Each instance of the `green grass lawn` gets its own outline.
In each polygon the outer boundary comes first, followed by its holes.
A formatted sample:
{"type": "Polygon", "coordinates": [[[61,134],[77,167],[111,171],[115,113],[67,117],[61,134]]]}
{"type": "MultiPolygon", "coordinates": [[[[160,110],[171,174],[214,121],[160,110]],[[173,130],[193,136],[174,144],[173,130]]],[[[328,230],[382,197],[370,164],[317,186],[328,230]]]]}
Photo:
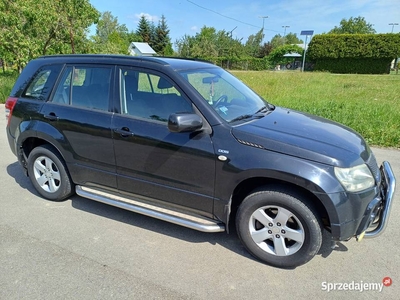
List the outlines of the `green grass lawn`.
{"type": "Polygon", "coordinates": [[[307,112],[339,122],[352,128],[365,137],[369,144],[379,146],[400,148],[400,75],[340,75],[327,73],[273,72],[236,71],[231,72],[254,89],[261,96],[273,104],[307,112]]]}
{"type": "MultiPolygon", "coordinates": [[[[377,146],[400,148],[400,74],[382,75],[341,75],[325,73],[320,73],[280,71],[276,72],[268,71],[232,71],[232,73],[242,80],[264,98],[273,104],[307,112],[339,122],[352,128],[365,137],[369,144],[377,146]]],[[[16,73],[0,73],[0,104],[5,102],[17,77],[16,73]]]]}

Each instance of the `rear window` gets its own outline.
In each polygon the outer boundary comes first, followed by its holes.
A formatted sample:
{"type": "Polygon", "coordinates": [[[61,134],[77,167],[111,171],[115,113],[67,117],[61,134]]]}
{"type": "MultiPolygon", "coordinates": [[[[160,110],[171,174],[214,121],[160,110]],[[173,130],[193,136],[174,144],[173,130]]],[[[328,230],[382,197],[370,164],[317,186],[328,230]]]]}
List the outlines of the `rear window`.
{"type": "Polygon", "coordinates": [[[32,78],[32,79],[22,96],[26,98],[34,99],[43,101],[47,99],[56,80],[61,66],[57,65],[47,66],[43,67],[36,72],[32,78]]]}

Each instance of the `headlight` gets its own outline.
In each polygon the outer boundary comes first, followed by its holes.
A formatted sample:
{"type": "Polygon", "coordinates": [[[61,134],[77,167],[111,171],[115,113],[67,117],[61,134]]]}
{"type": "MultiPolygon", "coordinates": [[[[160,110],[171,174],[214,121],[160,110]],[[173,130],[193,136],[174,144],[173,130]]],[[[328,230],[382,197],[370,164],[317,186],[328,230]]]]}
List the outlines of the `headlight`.
{"type": "Polygon", "coordinates": [[[371,173],[368,167],[364,164],[360,165],[350,168],[340,168],[336,167],[334,168],[335,174],[338,179],[347,191],[352,192],[356,192],[364,190],[374,186],[375,182],[374,178],[371,173]]]}

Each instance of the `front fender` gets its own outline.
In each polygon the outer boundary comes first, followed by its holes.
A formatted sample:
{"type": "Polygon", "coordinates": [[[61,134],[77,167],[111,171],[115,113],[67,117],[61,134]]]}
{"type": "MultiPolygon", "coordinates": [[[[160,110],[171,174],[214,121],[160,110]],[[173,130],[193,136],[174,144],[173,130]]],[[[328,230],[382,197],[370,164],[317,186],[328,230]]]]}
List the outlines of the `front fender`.
{"type": "Polygon", "coordinates": [[[243,146],[248,148],[240,153],[246,153],[246,159],[240,154],[236,157],[230,153],[230,158],[225,162],[217,162],[216,188],[215,195],[217,200],[215,210],[217,217],[220,213],[226,216],[231,199],[236,188],[245,181],[251,179],[263,179],[266,183],[269,180],[276,180],[297,186],[308,191],[321,201],[329,216],[331,222],[339,222],[337,207],[341,205],[342,197],[334,197],[344,192],[343,188],[334,175],[333,167],[331,166],[271,151],[243,146]]]}

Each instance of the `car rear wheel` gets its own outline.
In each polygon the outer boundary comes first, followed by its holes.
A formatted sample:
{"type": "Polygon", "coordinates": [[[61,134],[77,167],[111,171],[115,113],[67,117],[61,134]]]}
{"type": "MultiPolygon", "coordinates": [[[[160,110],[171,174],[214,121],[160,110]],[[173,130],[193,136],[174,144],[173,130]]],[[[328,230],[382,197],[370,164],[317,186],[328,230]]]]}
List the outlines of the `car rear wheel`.
{"type": "Polygon", "coordinates": [[[61,201],[73,194],[73,185],[64,162],[62,158],[54,148],[48,145],[44,145],[35,148],[31,152],[28,159],[28,174],[32,183],[37,191],[45,198],[54,201],[61,201]]]}
{"type": "Polygon", "coordinates": [[[251,254],[262,261],[270,265],[283,268],[293,268],[301,265],[309,261],[316,255],[320,248],[322,243],[322,227],[319,221],[317,214],[311,206],[305,204],[308,202],[301,196],[295,192],[285,190],[284,188],[271,188],[258,191],[252,193],[246,197],[240,206],[236,218],[236,226],[239,237],[244,245],[251,254]]]}

